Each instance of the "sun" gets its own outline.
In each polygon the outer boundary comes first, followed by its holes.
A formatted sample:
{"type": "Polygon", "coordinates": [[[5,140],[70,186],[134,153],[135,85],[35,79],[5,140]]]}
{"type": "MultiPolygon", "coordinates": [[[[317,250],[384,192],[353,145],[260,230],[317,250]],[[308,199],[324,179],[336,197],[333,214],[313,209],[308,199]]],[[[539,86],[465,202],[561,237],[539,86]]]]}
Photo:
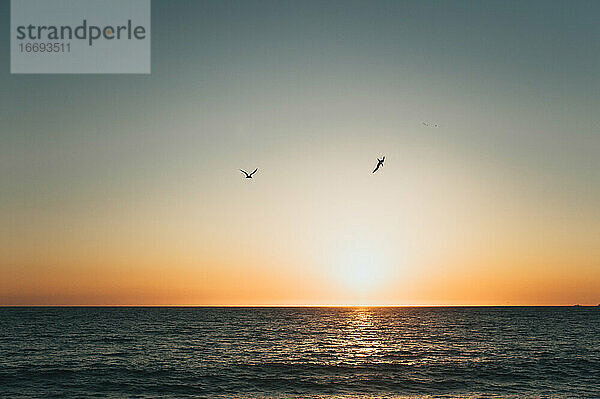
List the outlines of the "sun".
{"type": "Polygon", "coordinates": [[[387,276],[387,266],[381,254],[377,251],[367,248],[355,248],[345,253],[338,267],[338,277],[345,289],[358,294],[366,294],[374,292],[383,285],[387,276]]]}

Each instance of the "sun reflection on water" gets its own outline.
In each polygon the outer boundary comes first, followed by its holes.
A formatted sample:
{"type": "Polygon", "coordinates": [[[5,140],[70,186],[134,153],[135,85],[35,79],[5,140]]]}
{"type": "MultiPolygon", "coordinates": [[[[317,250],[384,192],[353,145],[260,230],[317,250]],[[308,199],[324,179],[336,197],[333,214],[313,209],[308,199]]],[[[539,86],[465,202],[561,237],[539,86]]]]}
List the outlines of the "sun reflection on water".
{"type": "Polygon", "coordinates": [[[365,307],[352,308],[348,322],[348,334],[346,337],[346,349],[349,356],[357,359],[376,355],[381,345],[375,321],[375,317],[373,308],[365,307]]]}

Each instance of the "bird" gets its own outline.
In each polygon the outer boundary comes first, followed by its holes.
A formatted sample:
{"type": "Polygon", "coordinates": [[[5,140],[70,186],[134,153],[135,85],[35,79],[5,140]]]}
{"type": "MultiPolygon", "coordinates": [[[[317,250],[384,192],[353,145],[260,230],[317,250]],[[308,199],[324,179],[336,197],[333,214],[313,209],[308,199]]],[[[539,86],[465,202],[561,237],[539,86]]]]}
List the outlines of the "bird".
{"type": "Polygon", "coordinates": [[[258,168],[257,167],[254,171],[249,174],[245,171],[241,169],[239,169],[241,172],[245,174],[245,178],[252,178],[252,175],[257,172],[258,168]]]}
{"type": "Polygon", "coordinates": [[[436,128],[440,126],[438,124],[434,124],[423,122],[422,123],[423,125],[427,127],[432,127],[436,128]]]}
{"type": "Polygon", "coordinates": [[[372,173],[375,173],[382,165],[383,167],[384,159],[385,161],[385,156],[383,156],[382,159],[377,158],[377,162],[378,161],[376,166],[372,173]]]}

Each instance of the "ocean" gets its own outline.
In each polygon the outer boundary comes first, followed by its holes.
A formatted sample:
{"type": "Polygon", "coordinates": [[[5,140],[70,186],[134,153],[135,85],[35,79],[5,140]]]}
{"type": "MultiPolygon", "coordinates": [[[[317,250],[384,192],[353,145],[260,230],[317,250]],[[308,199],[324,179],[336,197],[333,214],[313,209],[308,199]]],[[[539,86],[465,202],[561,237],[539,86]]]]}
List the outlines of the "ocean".
{"type": "Polygon", "coordinates": [[[0,307],[0,398],[370,398],[600,398],[600,307],[455,307],[415,308],[401,307],[319,308],[115,307],[0,307]]]}

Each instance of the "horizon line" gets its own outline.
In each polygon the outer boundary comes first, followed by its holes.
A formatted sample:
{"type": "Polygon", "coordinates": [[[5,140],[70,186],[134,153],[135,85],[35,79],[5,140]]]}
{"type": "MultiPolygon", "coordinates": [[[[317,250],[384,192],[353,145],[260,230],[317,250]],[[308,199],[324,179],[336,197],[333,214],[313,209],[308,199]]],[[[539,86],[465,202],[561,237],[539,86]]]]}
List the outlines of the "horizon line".
{"type": "Polygon", "coordinates": [[[468,304],[367,304],[0,304],[0,308],[21,307],[53,307],[57,308],[68,307],[150,307],[154,308],[158,307],[205,308],[422,308],[445,307],[548,307],[600,307],[600,303],[596,304],[579,304],[574,304],[486,304],[482,305],[468,304]]]}

